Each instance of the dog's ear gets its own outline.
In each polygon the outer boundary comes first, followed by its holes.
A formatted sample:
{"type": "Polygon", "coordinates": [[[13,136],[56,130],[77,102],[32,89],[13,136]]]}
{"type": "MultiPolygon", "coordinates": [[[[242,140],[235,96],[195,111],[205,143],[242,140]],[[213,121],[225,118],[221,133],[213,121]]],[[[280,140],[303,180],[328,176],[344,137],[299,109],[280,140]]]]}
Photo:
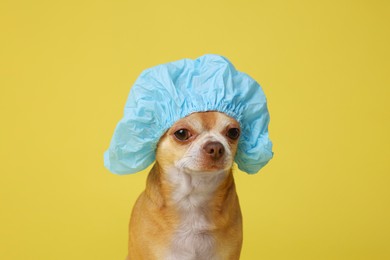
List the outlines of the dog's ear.
{"type": "MultiPolygon", "coordinates": [[[[109,148],[104,154],[104,166],[112,172],[121,175],[135,173],[145,169],[155,161],[155,143],[152,137],[143,139],[138,136],[148,136],[143,134],[143,132],[148,132],[140,129],[131,131],[127,131],[129,128],[128,122],[124,122],[120,121],[116,129],[109,148]]],[[[146,124],[144,127],[148,127],[146,124]]]]}
{"type": "Polygon", "coordinates": [[[243,121],[251,121],[253,124],[243,124],[241,132],[242,132],[236,155],[235,160],[240,170],[244,171],[249,174],[254,174],[259,172],[261,168],[265,166],[273,157],[272,144],[271,140],[269,139],[268,126],[270,118],[266,104],[265,102],[262,106],[252,107],[253,111],[251,111],[252,114],[257,116],[251,120],[247,120],[243,119],[243,121]]]}
{"type": "Polygon", "coordinates": [[[259,137],[255,146],[250,148],[250,142],[246,141],[239,144],[235,160],[237,164],[239,169],[249,174],[254,174],[259,172],[261,168],[265,166],[273,157],[272,144],[271,140],[268,137],[268,133],[262,133],[259,137]]]}

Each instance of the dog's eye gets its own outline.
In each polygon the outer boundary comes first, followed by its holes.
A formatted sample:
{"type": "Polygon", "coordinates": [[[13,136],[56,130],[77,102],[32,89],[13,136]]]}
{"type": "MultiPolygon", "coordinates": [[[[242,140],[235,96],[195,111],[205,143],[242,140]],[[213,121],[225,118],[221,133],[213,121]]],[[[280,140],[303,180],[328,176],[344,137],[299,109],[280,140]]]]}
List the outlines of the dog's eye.
{"type": "Polygon", "coordinates": [[[232,128],[228,130],[227,135],[230,139],[235,140],[239,138],[240,134],[240,130],[237,128],[232,128]]]}
{"type": "Polygon", "coordinates": [[[190,132],[186,129],[181,129],[177,131],[174,134],[177,139],[181,141],[183,141],[188,140],[191,136],[190,132]]]}

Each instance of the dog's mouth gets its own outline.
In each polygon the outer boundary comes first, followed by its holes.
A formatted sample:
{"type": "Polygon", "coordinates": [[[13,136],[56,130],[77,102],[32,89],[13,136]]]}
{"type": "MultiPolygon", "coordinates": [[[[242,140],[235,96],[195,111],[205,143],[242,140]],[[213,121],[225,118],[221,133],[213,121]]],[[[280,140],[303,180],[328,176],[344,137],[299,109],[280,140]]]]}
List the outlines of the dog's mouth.
{"type": "Polygon", "coordinates": [[[225,172],[231,169],[232,165],[216,163],[211,163],[213,164],[203,165],[202,165],[198,167],[188,167],[188,166],[183,168],[187,173],[200,174],[214,174],[222,172],[225,172]]]}
{"type": "Polygon", "coordinates": [[[175,167],[178,169],[184,170],[185,172],[193,174],[199,174],[203,173],[210,174],[214,174],[220,172],[224,172],[228,171],[232,168],[233,164],[233,157],[226,155],[217,160],[213,160],[213,159],[206,157],[191,156],[187,156],[175,162],[175,167]]]}

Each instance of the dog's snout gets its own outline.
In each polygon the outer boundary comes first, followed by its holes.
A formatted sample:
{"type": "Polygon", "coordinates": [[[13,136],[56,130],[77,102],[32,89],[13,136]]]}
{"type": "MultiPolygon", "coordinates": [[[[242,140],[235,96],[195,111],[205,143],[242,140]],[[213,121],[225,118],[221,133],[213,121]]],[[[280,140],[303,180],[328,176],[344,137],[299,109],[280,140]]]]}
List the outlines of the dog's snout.
{"type": "Polygon", "coordinates": [[[217,160],[221,158],[224,155],[225,151],[224,146],[219,142],[209,142],[205,144],[203,148],[206,154],[210,156],[212,159],[217,160]]]}

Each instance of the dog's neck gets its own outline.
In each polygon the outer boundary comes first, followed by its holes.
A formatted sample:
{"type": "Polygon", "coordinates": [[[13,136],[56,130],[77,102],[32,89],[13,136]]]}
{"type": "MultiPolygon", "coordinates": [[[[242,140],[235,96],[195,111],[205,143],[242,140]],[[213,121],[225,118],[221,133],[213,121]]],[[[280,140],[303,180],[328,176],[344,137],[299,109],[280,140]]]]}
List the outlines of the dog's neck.
{"type": "Polygon", "coordinates": [[[167,174],[167,178],[170,183],[172,187],[172,201],[178,205],[181,209],[185,210],[188,208],[207,208],[208,204],[213,198],[215,193],[224,180],[226,179],[229,173],[224,171],[213,173],[189,173],[181,169],[171,168],[167,174]]]}
{"type": "Polygon", "coordinates": [[[216,200],[218,194],[226,194],[235,186],[231,169],[213,173],[190,173],[184,170],[173,167],[166,169],[162,169],[157,162],[149,174],[147,184],[147,195],[155,202],[161,206],[167,206],[178,207],[178,209],[185,209],[181,207],[204,207],[211,206],[210,203],[218,207],[223,205],[223,200],[219,199],[216,200]]]}

